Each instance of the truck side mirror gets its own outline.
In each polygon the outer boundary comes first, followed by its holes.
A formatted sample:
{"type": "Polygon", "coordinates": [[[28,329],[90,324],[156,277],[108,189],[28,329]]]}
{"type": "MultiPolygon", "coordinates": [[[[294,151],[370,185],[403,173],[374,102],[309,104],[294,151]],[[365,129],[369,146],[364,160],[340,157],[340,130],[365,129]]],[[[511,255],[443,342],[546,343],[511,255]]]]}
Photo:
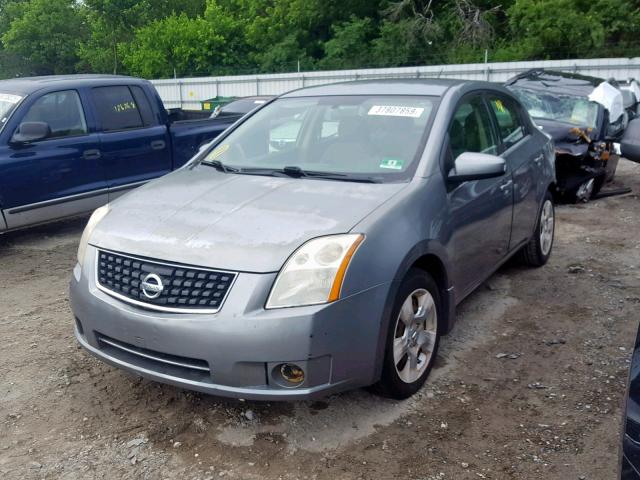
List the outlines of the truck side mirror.
{"type": "Polygon", "coordinates": [[[471,152],[464,152],[455,159],[454,166],[448,174],[448,180],[455,182],[459,182],[492,178],[502,176],[506,171],[506,164],[504,159],[498,156],[487,154],[471,152]]]}
{"type": "Polygon", "coordinates": [[[637,118],[630,121],[624,133],[620,144],[620,148],[622,156],[627,159],[640,164],[640,118],[637,118]]]}
{"type": "Polygon", "coordinates": [[[27,144],[36,141],[45,139],[51,135],[51,127],[45,122],[25,122],[21,123],[11,139],[11,143],[18,144],[27,144]]]}

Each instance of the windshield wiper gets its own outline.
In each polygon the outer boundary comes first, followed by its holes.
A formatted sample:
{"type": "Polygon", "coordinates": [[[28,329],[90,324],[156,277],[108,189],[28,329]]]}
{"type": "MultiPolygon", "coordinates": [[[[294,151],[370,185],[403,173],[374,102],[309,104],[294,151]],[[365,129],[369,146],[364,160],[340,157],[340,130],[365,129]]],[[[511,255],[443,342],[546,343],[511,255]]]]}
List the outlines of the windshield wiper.
{"type": "Polygon", "coordinates": [[[345,181],[365,183],[381,183],[377,179],[370,177],[363,177],[334,172],[325,172],[304,170],[298,167],[290,166],[286,166],[281,169],[261,167],[249,167],[243,168],[237,173],[270,176],[280,176],[284,175],[293,178],[299,178],[324,179],[340,181],[345,181]]]}
{"type": "Polygon", "coordinates": [[[200,162],[203,164],[207,165],[212,166],[218,170],[223,172],[226,173],[237,173],[241,170],[240,169],[233,167],[228,166],[223,164],[220,160],[211,160],[205,161],[207,160],[200,162]]]}

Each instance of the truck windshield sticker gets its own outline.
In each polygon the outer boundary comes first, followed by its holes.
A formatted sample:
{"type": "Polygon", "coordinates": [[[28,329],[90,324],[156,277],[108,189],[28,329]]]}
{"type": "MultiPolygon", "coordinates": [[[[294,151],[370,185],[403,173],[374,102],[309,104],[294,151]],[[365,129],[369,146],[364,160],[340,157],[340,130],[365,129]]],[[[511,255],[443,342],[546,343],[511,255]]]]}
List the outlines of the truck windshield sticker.
{"type": "Polygon", "coordinates": [[[395,158],[386,157],[382,159],[379,165],[379,168],[389,169],[396,170],[403,170],[404,160],[395,158]]]}
{"type": "Polygon", "coordinates": [[[114,105],[114,110],[119,113],[130,110],[136,110],[137,108],[136,104],[133,102],[125,102],[114,105]]]}
{"type": "Polygon", "coordinates": [[[387,105],[383,106],[373,105],[368,112],[368,115],[381,116],[392,116],[403,117],[418,118],[421,116],[425,109],[421,107],[395,106],[387,105]]]}

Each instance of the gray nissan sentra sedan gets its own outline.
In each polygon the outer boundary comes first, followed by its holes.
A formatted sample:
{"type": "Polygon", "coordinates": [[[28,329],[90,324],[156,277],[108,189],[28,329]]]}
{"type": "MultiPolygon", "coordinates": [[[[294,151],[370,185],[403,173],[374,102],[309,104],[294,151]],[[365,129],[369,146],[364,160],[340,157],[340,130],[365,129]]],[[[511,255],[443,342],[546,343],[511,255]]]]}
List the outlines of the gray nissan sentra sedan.
{"type": "Polygon", "coordinates": [[[525,111],[507,89],[489,83],[433,80],[359,81],[307,88],[284,94],[243,118],[180,170],[135,190],[93,213],[83,235],[71,284],[72,307],[76,318],[75,335],[83,347],[101,360],[154,380],[217,395],[249,399],[303,399],[367,385],[388,396],[403,399],[421,388],[433,364],[441,335],[453,328],[456,305],[515,253],[529,266],[542,266],[551,254],[554,231],[554,207],[550,192],[555,184],[552,140],[536,128],[525,111]]]}

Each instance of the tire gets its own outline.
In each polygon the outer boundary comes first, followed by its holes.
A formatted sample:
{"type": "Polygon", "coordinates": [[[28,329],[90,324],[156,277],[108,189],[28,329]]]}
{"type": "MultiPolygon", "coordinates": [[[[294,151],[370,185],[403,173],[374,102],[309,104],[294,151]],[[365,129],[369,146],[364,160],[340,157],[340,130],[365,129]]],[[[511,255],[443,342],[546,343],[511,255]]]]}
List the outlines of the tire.
{"type": "Polygon", "coordinates": [[[372,389],[381,395],[397,399],[405,399],[417,392],[425,382],[433,366],[439,344],[441,328],[439,320],[442,316],[441,301],[438,287],[432,277],[421,269],[411,269],[401,284],[396,297],[387,334],[384,360],[381,379],[372,389]],[[394,344],[397,348],[394,354],[394,344]]]}
{"type": "Polygon", "coordinates": [[[544,198],[539,212],[534,235],[522,249],[519,254],[519,258],[522,263],[528,266],[535,267],[540,267],[546,264],[551,255],[553,244],[555,229],[555,214],[553,198],[550,192],[547,192],[544,198]]]}
{"type": "Polygon", "coordinates": [[[608,180],[606,178],[605,174],[604,174],[595,178],[593,190],[591,194],[592,199],[596,198],[599,193],[604,185],[608,180]]]}

